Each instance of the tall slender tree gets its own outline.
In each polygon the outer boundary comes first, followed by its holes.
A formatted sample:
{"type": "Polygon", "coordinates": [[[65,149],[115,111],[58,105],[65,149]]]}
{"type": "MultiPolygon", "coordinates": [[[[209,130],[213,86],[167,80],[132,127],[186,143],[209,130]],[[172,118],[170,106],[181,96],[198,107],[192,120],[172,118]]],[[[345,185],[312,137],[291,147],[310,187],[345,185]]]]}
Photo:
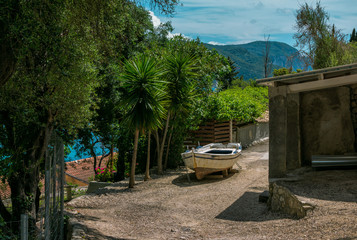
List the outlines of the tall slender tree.
{"type": "Polygon", "coordinates": [[[162,120],[165,116],[165,93],[163,89],[167,83],[159,78],[165,73],[161,68],[158,67],[154,60],[143,55],[126,62],[124,66],[124,72],[122,76],[123,85],[125,92],[122,97],[122,104],[127,107],[127,113],[124,121],[128,124],[129,127],[135,131],[134,138],[134,149],[131,164],[129,184],[129,188],[133,188],[135,184],[135,170],[139,133],[148,130],[152,130],[162,126],[162,120]]]}
{"type": "Polygon", "coordinates": [[[264,71],[264,77],[266,78],[271,74],[272,68],[272,62],[270,58],[270,43],[269,38],[270,40],[270,36],[269,34],[266,38],[264,35],[265,48],[263,52],[264,71]]]}
{"type": "Polygon", "coordinates": [[[354,27],[350,38],[350,42],[354,42],[357,41],[357,36],[355,28],[354,27]]]}
{"type": "MultiPolygon", "coordinates": [[[[94,90],[98,85],[98,80],[95,76],[96,71],[92,63],[97,60],[92,42],[87,42],[77,27],[69,23],[67,16],[68,10],[63,2],[57,1],[43,3],[39,1],[16,1],[17,5],[12,2],[19,12],[13,13],[11,8],[5,17],[0,6],[0,23],[6,21],[8,15],[14,14],[18,17],[15,20],[16,26],[11,23],[10,32],[4,35],[0,34],[0,45],[4,44],[4,38],[9,37],[8,41],[17,40],[12,51],[16,52],[16,69],[11,77],[0,86],[0,175],[2,179],[7,181],[11,189],[11,211],[1,207],[2,203],[0,200],[0,213],[6,221],[18,222],[22,214],[28,214],[30,218],[30,228],[34,226],[36,215],[36,202],[34,198],[38,191],[38,185],[46,151],[53,132],[70,132],[75,127],[82,127],[92,115],[94,90]]],[[[3,1],[0,4],[6,4],[11,1],[3,1]]]]}
{"type": "MultiPolygon", "coordinates": [[[[190,98],[193,92],[193,78],[195,75],[195,70],[198,68],[195,66],[196,60],[196,56],[180,52],[178,52],[167,57],[165,64],[166,73],[165,78],[168,83],[167,92],[169,100],[168,112],[165,126],[161,142],[157,141],[160,145],[160,149],[158,155],[158,173],[162,175],[163,167],[162,161],[163,159],[164,147],[169,126],[170,122],[170,118],[175,116],[179,112],[183,113],[188,111],[190,102],[190,98]]],[[[169,149],[169,142],[167,146],[169,149]]]]}
{"type": "Polygon", "coordinates": [[[336,65],[345,64],[347,60],[345,54],[346,44],[344,38],[344,34],[338,29],[328,23],[329,19],[329,15],[318,0],[315,7],[311,6],[306,3],[300,7],[296,14],[296,25],[297,33],[293,35],[296,41],[296,46],[300,48],[300,52],[306,61],[307,66],[312,66],[316,69],[323,68],[336,65]]]}

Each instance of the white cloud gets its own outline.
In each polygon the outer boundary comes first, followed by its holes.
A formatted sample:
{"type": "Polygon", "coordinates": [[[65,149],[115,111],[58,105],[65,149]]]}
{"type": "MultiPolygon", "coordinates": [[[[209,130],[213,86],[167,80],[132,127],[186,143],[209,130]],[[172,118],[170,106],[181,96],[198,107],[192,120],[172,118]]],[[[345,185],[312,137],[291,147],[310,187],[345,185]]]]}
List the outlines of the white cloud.
{"type": "Polygon", "coordinates": [[[169,39],[170,39],[176,36],[181,36],[188,39],[193,39],[191,37],[187,36],[183,35],[185,34],[179,33],[173,33],[169,32],[167,36],[169,39]]]}
{"type": "Polygon", "coordinates": [[[156,16],[155,15],[152,11],[149,11],[150,16],[152,17],[152,21],[155,28],[159,26],[161,24],[161,20],[156,16]]]}
{"type": "MultiPolygon", "coordinates": [[[[155,28],[159,26],[161,23],[160,17],[159,19],[152,11],[149,11],[150,16],[152,17],[152,21],[155,28]]],[[[192,38],[181,33],[173,33],[169,32],[167,36],[169,38],[173,38],[175,36],[179,36],[179,35],[183,36],[183,37],[188,39],[192,39],[192,38]]]]}
{"type": "Polygon", "coordinates": [[[227,45],[225,44],[213,41],[209,41],[211,42],[208,42],[208,44],[215,45],[227,45]]]}

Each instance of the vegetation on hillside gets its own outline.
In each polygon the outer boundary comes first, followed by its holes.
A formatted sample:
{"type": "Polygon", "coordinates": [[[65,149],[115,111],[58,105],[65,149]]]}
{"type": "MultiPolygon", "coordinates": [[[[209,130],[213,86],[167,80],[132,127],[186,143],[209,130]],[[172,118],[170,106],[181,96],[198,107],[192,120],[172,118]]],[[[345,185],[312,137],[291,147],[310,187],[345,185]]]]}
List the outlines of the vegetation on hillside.
{"type": "MultiPolygon", "coordinates": [[[[239,71],[238,76],[243,78],[247,80],[250,79],[257,79],[265,77],[264,68],[264,55],[266,47],[266,41],[256,41],[251,43],[236,45],[222,45],[224,46],[204,44],[210,49],[215,49],[221,54],[225,56],[230,58],[235,64],[239,71]]],[[[276,69],[284,67],[288,68],[292,67],[294,69],[303,68],[304,64],[298,56],[298,50],[284,43],[272,41],[269,41],[269,57],[272,63],[272,69],[276,69]]],[[[272,72],[267,75],[271,76],[272,72]]]]}

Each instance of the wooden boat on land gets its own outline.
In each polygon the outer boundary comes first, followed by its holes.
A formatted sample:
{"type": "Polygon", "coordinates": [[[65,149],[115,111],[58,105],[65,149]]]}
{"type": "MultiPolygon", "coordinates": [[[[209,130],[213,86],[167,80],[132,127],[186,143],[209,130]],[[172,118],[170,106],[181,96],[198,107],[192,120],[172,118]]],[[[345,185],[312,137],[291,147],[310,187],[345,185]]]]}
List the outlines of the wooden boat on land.
{"type": "Polygon", "coordinates": [[[216,172],[222,171],[223,176],[227,176],[229,172],[237,161],[241,153],[241,144],[237,143],[230,143],[226,145],[219,143],[212,143],[196,149],[189,150],[181,154],[186,167],[194,170],[197,178],[199,180],[203,178],[207,175],[216,172]]]}

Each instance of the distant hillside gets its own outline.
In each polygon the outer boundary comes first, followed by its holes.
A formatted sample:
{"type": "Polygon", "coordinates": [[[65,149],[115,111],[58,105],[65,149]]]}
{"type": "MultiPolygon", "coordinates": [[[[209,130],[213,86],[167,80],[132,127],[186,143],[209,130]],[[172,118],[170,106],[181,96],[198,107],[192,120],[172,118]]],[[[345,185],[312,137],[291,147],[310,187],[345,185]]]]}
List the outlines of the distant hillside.
{"type": "MultiPolygon", "coordinates": [[[[235,63],[239,71],[239,76],[243,75],[246,80],[251,79],[249,78],[255,79],[264,78],[264,67],[263,56],[265,49],[265,41],[256,41],[247,44],[233,45],[217,45],[205,44],[206,47],[210,49],[215,49],[221,54],[232,59],[235,63]]],[[[269,55],[273,63],[272,70],[278,68],[291,66],[291,60],[289,64],[289,57],[297,54],[297,50],[289,45],[281,42],[270,41],[270,53],[269,55]]],[[[304,65],[301,61],[294,57],[292,64],[293,69],[302,69],[304,65]]]]}

